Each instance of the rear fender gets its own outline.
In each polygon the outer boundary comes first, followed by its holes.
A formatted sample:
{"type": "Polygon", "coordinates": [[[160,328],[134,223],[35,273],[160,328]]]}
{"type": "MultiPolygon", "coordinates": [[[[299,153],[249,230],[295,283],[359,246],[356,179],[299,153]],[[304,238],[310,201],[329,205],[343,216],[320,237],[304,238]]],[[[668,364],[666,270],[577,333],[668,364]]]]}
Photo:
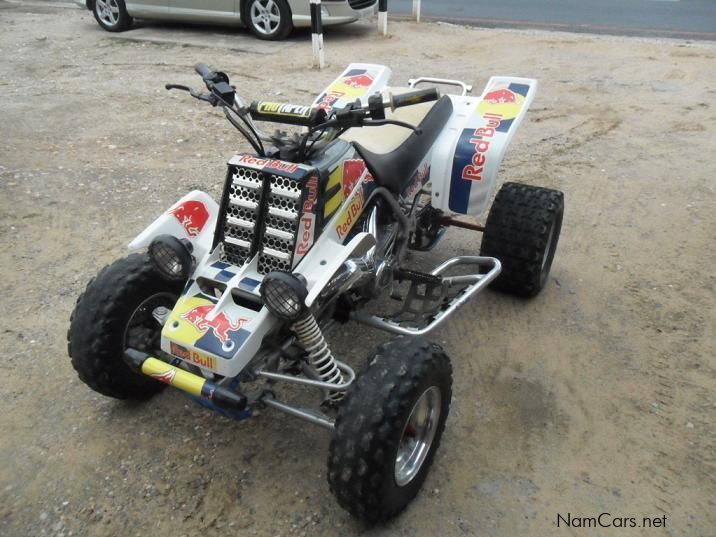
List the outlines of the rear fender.
{"type": "Polygon", "coordinates": [[[166,234],[174,236],[180,239],[188,239],[193,245],[193,254],[197,259],[201,259],[211,250],[220,206],[207,194],[200,191],[192,191],[180,199],[136,237],[128,246],[131,251],[146,248],[156,236],[166,234]]]}
{"type": "Polygon", "coordinates": [[[483,213],[487,207],[496,187],[497,174],[507,148],[533,100],[537,87],[537,80],[509,77],[491,77],[480,98],[450,95],[455,111],[435,144],[432,159],[432,203],[434,207],[455,213],[478,215],[483,213]]]}

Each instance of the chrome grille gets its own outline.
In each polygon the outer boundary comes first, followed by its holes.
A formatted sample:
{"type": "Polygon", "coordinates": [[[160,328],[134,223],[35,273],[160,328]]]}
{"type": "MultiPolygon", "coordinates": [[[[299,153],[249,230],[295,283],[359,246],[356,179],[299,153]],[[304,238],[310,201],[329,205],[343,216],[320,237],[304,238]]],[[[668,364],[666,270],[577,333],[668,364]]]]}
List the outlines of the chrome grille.
{"type": "Polygon", "coordinates": [[[239,266],[243,265],[251,254],[256,229],[256,223],[259,217],[263,187],[263,178],[260,172],[245,168],[236,168],[233,174],[232,183],[229,188],[224,229],[224,239],[221,257],[223,261],[239,266]]]}
{"type": "Polygon", "coordinates": [[[259,247],[258,272],[264,274],[275,270],[290,271],[295,244],[295,239],[300,212],[301,187],[298,182],[288,178],[275,175],[271,175],[269,179],[268,199],[266,205],[266,215],[263,232],[259,247]]]}
{"type": "Polygon", "coordinates": [[[265,274],[274,270],[291,271],[301,207],[302,184],[292,179],[247,168],[235,167],[232,173],[223,225],[223,241],[221,247],[221,260],[240,267],[254,255],[258,254],[258,273],[265,274]]]}

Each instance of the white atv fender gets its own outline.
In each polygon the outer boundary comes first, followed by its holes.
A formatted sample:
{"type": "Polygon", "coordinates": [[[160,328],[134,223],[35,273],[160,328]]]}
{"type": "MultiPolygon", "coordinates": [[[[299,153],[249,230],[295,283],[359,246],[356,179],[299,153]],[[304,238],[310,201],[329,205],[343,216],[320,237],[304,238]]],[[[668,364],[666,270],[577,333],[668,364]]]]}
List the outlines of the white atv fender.
{"type": "Polygon", "coordinates": [[[219,206],[209,195],[201,191],[195,190],[185,195],[155,220],[134,239],[129,243],[128,248],[133,251],[146,248],[157,235],[168,234],[181,239],[187,239],[193,244],[193,254],[199,261],[210,251],[213,243],[214,233],[219,212],[219,206]]]}
{"type": "Polygon", "coordinates": [[[491,77],[480,97],[450,95],[455,110],[434,146],[431,159],[432,205],[439,209],[460,214],[480,215],[486,210],[496,187],[497,174],[507,148],[533,100],[537,87],[537,81],[532,79],[509,77],[491,77]]]}

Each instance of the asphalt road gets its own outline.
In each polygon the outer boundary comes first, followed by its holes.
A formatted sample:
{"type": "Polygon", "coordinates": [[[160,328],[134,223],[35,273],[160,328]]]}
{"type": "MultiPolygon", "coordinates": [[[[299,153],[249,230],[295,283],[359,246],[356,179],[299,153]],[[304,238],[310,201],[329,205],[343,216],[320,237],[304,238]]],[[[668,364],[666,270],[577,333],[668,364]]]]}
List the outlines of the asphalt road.
{"type": "MultiPolygon", "coordinates": [[[[542,0],[538,2],[531,0],[427,0],[422,2],[422,15],[428,18],[488,27],[521,27],[622,35],[641,35],[716,40],[716,1],[712,0],[542,0]]],[[[389,0],[389,12],[410,14],[413,0],[389,0]]]]}

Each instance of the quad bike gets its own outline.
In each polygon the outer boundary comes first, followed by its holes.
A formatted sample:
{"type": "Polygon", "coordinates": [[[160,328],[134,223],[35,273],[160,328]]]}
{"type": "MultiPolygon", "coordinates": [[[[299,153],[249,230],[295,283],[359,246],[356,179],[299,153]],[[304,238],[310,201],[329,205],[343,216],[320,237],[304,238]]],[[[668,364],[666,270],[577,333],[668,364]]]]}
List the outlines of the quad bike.
{"type": "Polygon", "coordinates": [[[208,91],[198,92],[185,86],[167,85],[220,108],[255,150],[231,157],[220,202],[197,190],[184,196],[128,245],[137,252],[102,269],[79,299],[71,319],[68,350],[81,380],[100,393],[120,399],[146,399],[171,384],[202,404],[236,420],[248,417],[257,409],[269,407],[333,431],[328,458],[328,482],[340,505],[369,523],[385,520],[399,513],[416,495],[428,472],[442,435],[451,399],[452,371],[448,357],[439,346],[424,339],[470,299],[489,286],[524,297],[536,295],[546,283],[560,234],[564,195],[559,191],[507,182],[496,195],[484,227],[454,219],[455,214],[481,215],[493,197],[497,171],[507,146],[535,95],[536,80],[493,76],[480,97],[470,96],[471,87],[459,81],[425,78],[411,80],[408,88],[388,88],[390,69],[374,64],[352,64],[309,106],[261,101],[244,104],[224,73],[196,65],[208,91]],[[350,320],[397,335],[375,351],[361,373],[337,358],[325,337],[332,327],[350,320]],[[479,255],[453,257],[426,273],[406,266],[407,251],[430,251],[452,225],[483,232],[479,255]],[[274,122],[294,127],[265,134],[255,122],[274,122]],[[456,94],[440,96],[436,88],[415,89],[424,84],[458,87],[456,94]],[[295,401],[307,392],[317,399],[309,405],[295,401]]]}

